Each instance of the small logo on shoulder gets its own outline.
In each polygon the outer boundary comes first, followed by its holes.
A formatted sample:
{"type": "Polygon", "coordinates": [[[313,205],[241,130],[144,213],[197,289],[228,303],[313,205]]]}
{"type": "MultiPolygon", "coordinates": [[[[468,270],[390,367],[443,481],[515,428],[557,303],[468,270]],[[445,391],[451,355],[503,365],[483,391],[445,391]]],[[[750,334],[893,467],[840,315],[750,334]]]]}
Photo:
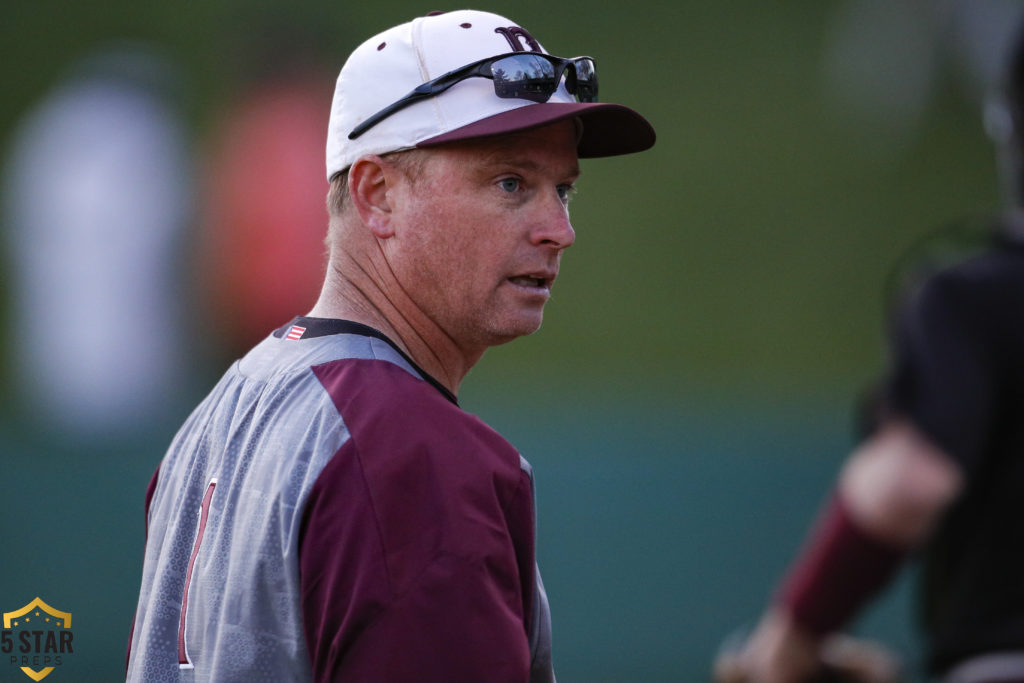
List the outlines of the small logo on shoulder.
{"type": "Polygon", "coordinates": [[[0,633],[0,651],[11,666],[17,667],[32,681],[41,681],[67,662],[67,655],[73,655],[72,613],[55,609],[37,596],[33,601],[14,611],[3,613],[3,629],[0,633]]]}
{"type": "Polygon", "coordinates": [[[286,340],[297,340],[301,339],[307,328],[297,325],[293,325],[288,332],[285,337],[286,340]]]}

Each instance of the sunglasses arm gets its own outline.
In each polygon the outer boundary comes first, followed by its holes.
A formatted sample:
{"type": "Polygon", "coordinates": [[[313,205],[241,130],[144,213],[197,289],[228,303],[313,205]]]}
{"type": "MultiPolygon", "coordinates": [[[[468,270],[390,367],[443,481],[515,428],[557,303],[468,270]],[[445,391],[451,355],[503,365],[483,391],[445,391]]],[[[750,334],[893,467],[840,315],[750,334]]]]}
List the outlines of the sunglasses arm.
{"type": "Polygon", "coordinates": [[[480,63],[449,72],[433,80],[418,86],[401,98],[378,112],[354,128],[347,138],[356,139],[382,120],[417,102],[440,94],[468,76],[479,76],[490,77],[490,72],[484,68],[485,64],[480,63]]]}

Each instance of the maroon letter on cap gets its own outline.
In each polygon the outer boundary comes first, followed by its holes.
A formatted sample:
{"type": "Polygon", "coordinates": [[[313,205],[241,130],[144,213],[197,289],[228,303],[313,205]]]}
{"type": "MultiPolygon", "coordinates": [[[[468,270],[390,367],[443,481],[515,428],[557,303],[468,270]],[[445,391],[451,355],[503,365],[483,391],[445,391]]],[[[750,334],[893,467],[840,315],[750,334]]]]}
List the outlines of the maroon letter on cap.
{"type": "Polygon", "coordinates": [[[526,51],[523,46],[521,41],[525,41],[532,52],[542,52],[539,43],[524,29],[517,26],[511,27],[500,27],[495,29],[495,32],[500,33],[507,39],[513,50],[517,52],[526,51]]]}

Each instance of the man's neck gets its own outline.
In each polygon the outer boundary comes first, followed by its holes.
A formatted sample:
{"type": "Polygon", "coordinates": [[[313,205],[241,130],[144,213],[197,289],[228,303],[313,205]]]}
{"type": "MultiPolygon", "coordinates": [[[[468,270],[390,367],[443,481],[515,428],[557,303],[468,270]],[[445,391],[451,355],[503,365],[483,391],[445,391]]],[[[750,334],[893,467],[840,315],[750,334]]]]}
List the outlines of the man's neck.
{"type": "Polygon", "coordinates": [[[461,382],[483,354],[483,350],[477,353],[468,353],[458,347],[449,336],[407,300],[408,305],[400,307],[401,301],[394,302],[372,282],[366,281],[357,283],[354,278],[347,277],[329,263],[327,277],[318,301],[308,315],[312,317],[344,319],[364,324],[378,330],[389,338],[417,364],[456,396],[461,382]]]}

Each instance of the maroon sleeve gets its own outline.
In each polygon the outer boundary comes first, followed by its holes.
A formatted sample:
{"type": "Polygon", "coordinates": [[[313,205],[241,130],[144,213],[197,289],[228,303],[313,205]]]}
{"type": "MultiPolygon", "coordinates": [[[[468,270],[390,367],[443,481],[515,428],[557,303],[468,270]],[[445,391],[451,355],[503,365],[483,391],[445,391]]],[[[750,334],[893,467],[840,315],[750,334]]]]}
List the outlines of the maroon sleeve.
{"type": "MultiPolygon", "coordinates": [[[[148,517],[151,504],[158,481],[160,468],[158,466],[147,486],[144,502],[145,536],[148,540],[148,517]]],[[[129,635],[128,644],[126,655],[126,674],[130,661],[131,649],[136,618],[137,614],[133,614],[129,635]]]]}
{"type": "Polygon", "coordinates": [[[351,436],[319,475],[306,502],[299,551],[303,617],[315,680],[464,681],[526,682],[529,678],[530,657],[526,625],[533,587],[532,497],[528,475],[521,470],[517,452],[483,423],[458,409],[433,388],[391,364],[374,361],[340,361],[316,369],[342,416],[351,436]]]}
{"type": "Polygon", "coordinates": [[[152,476],[147,488],[144,501],[145,525],[146,536],[148,539],[148,516],[152,501],[158,483],[160,467],[158,466],[156,470],[152,476]]]}
{"type": "Polygon", "coordinates": [[[777,601],[807,633],[822,637],[843,627],[889,582],[901,566],[911,549],[877,539],[859,526],[850,515],[845,503],[836,491],[821,513],[800,554],[790,568],[777,596],[777,601]]]}

